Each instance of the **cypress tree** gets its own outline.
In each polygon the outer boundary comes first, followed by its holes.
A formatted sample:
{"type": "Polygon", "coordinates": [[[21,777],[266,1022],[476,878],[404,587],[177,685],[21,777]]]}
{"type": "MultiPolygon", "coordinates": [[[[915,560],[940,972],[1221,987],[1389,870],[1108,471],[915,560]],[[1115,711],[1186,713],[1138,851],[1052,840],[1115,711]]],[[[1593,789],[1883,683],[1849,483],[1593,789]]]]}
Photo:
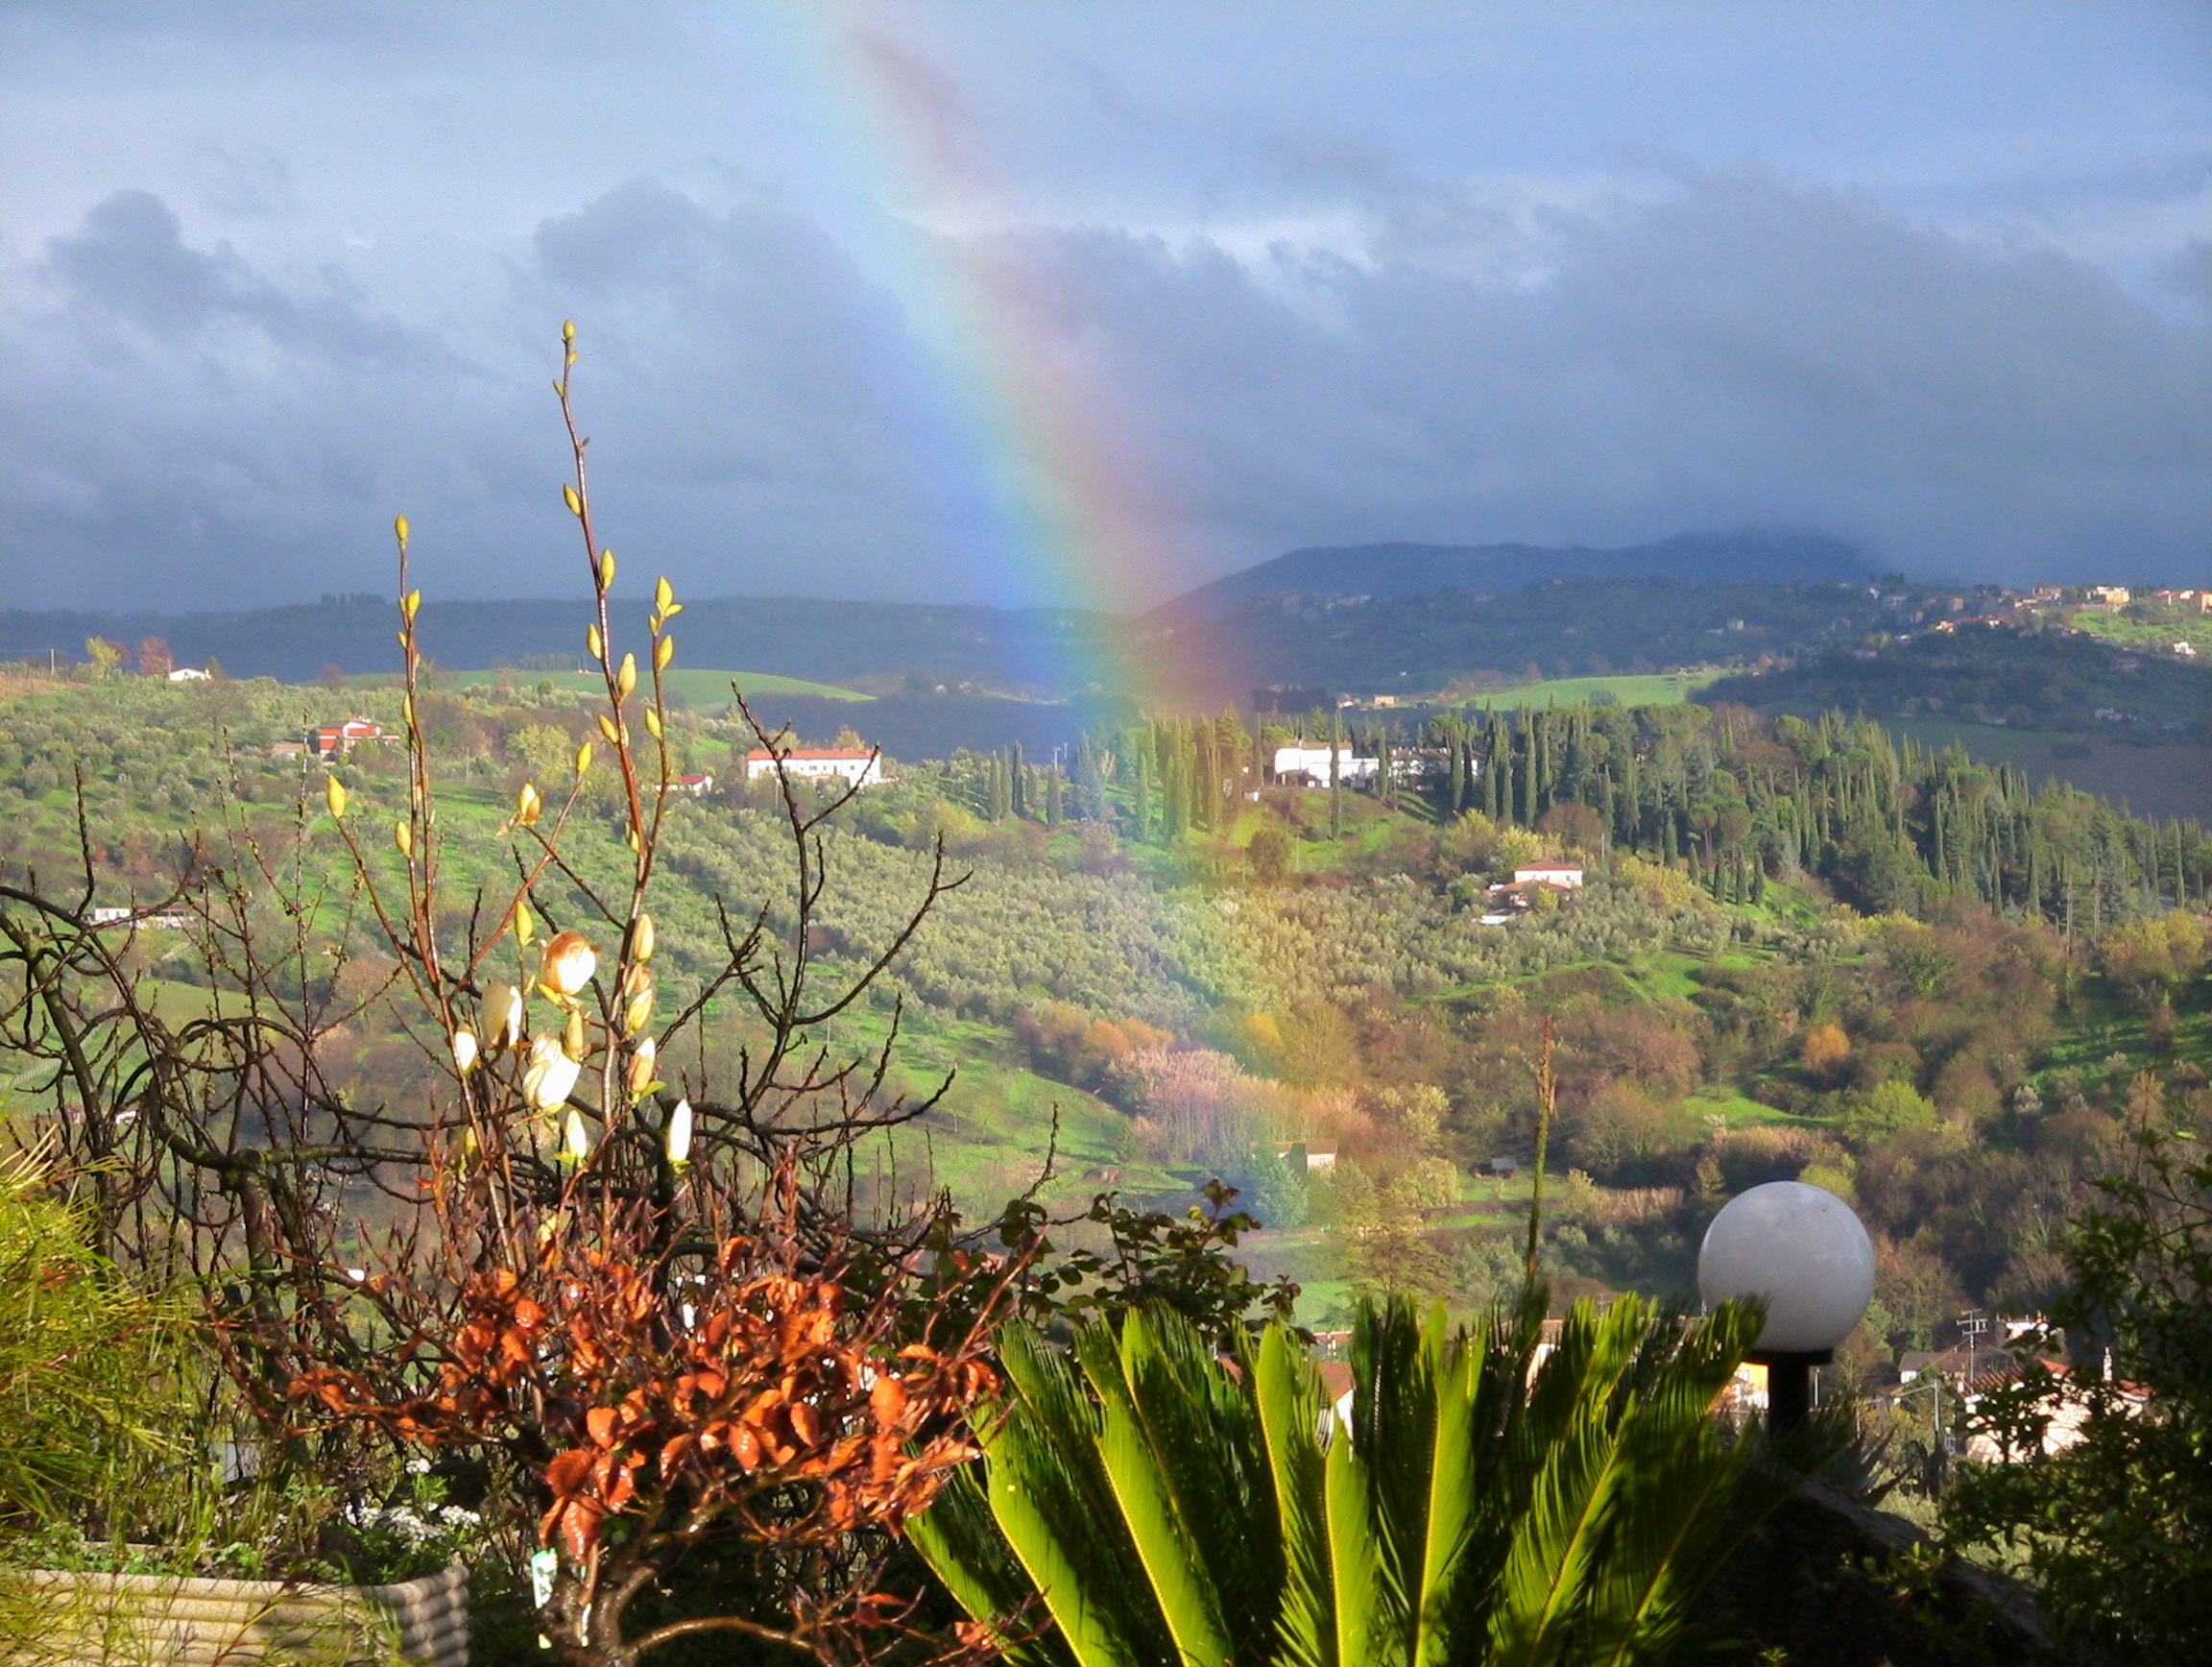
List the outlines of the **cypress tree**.
{"type": "Polygon", "coordinates": [[[1099,755],[1100,749],[1086,737],[1078,741],[1076,760],[1075,814],[1080,818],[1099,820],[1105,817],[1107,801],[1104,774],[1099,755]]]}
{"type": "Polygon", "coordinates": [[[1330,809],[1330,834],[1332,840],[1341,839],[1342,831],[1342,767],[1341,763],[1342,729],[1340,718],[1333,714],[1331,721],[1331,736],[1329,776],[1330,809]]]}

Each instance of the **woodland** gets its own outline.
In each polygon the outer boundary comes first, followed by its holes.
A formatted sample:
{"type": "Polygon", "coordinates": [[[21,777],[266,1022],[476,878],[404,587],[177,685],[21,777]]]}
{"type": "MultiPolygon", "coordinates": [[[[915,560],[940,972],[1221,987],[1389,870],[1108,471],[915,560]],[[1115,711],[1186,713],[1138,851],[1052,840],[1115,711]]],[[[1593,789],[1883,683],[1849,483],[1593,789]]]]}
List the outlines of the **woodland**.
{"type": "MultiPolygon", "coordinates": [[[[1398,737],[1317,715],[1306,731],[1395,761],[1401,781],[1382,789],[1270,786],[1258,766],[1291,732],[1237,718],[1164,717],[1093,736],[1042,764],[1009,752],[895,762],[895,783],[854,799],[826,831],[826,882],[812,927],[828,964],[854,964],[893,933],[943,845],[963,877],[862,1003],[820,1027],[833,1046],[878,1037],[897,1005],[911,1082],[953,1071],[960,1086],[926,1121],[937,1176],[983,1210],[1044,1163],[1055,1116],[1064,1141],[1046,1192],[1074,1197],[1108,1174],[1129,1195],[1178,1207],[1206,1172],[1231,1179],[1266,1222],[1261,1262],[1302,1276],[1329,1318],[1358,1291],[1407,1291],[1471,1312],[1500,1289],[1512,1185],[1482,1178],[1491,1159],[1531,1157],[1539,1030],[1552,1027],[1565,1191],[1546,1248],[1571,1288],[1680,1293],[1711,1201],[1763,1179],[1809,1176],[1854,1199],[1879,1236],[1884,1276],[1862,1364],[1941,1345],[1967,1307],[2032,1313],[2053,1287],[2057,1226],[2143,1116],[2202,1105],[2212,1018],[2203,990],[2212,844],[2194,824],[2139,820],[2089,797],[1896,741],[1870,722],[1687,706],[1461,715],[1398,737]],[[1589,883],[1505,924],[1485,924],[1489,885],[1539,858],[1587,864],[1589,883]],[[1299,1142],[1336,1147],[1336,1168],[1308,1180],[1278,1155],[1299,1142]]],[[[0,711],[1,848],[11,871],[54,882],[89,863],[98,901],[122,904],[237,869],[240,850],[318,888],[334,965],[300,993],[345,1016],[325,1066],[349,1095],[389,1096],[421,1084],[430,1064],[380,1003],[397,968],[365,919],[344,913],[343,849],[315,816],[325,768],[268,750],[312,723],[361,711],[398,727],[397,693],[249,682],[173,686],[118,670],[108,681],[25,688],[0,711]]],[[[670,804],[659,859],[674,884],[658,912],[667,988],[697,992],[720,953],[721,907],[775,893],[782,856],[774,807],[739,784],[737,722],[673,714],[666,733],[675,770],[716,775],[715,794],[670,804]]],[[[586,704],[515,682],[419,695],[416,714],[437,768],[456,878],[497,880],[495,829],[519,784],[561,782],[593,725],[586,704]]],[[[176,1002],[204,1001],[217,975],[188,934],[145,930],[130,953],[176,1002]]],[[[580,886],[621,858],[611,776],[579,783],[572,859],[580,886]]],[[[364,744],[332,771],[364,807],[404,802],[403,750],[364,744]]],[[[708,999],[698,1068],[744,1046],[744,1026],[708,999]]],[[[884,1184],[926,1184],[910,1137],[884,1184]]]]}

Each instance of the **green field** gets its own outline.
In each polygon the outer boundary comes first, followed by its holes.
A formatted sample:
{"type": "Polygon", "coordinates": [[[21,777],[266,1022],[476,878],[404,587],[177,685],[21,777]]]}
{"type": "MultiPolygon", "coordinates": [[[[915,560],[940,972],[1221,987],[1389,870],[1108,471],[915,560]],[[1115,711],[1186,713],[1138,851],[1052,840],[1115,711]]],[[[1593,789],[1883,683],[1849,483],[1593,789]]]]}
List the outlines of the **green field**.
{"type": "Polygon", "coordinates": [[[1593,704],[1609,695],[1611,702],[1624,707],[1671,705],[1686,702],[1692,694],[1728,673],[1719,668],[1704,667],[1696,669],[1654,674],[1627,674],[1556,679],[1477,695],[1462,704],[1505,709],[1565,707],[1593,704]]]}
{"type": "Polygon", "coordinates": [[[2124,647],[2169,653],[2176,642],[2190,642],[2199,658],[2212,657],[2212,614],[2174,608],[2149,620],[2083,609],[2072,615],[2070,622],[2078,629],[2124,647]]]}
{"type": "MultiPolygon", "coordinates": [[[[704,714],[714,714],[729,707],[733,681],[748,695],[802,695],[862,703],[874,698],[850,689],[774,674],[677,666],[665,673],[664,684],[670,695],[685,706],[704,714]]],[[[440,680],[467,688],[496,686],[502,682],[531,689],[543,682],[558,691],[586,695],[604,695],[604,681],[598,672],[537,672],[509,668],[439,672],[440,680]]],[[[348,680],[357,687],[390,687],[396,680],[389,674],[369,674],[348,680]]]]}

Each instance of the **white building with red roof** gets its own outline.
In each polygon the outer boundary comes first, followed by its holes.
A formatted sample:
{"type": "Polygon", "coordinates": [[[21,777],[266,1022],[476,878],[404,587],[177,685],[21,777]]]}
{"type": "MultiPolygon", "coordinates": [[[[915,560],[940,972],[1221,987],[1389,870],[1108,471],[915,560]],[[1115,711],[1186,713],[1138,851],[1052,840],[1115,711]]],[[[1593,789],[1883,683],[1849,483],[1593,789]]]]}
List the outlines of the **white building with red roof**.
{"type": "Polygon", "coordinates": [[[780,757],[786,774],[794,778],[837,778],[856,787],[874,785],[882,780],[879,754],[865,748],[793,748],[775,752],[757,747],[748,752],[745,759],[746,779],[750,783],[773,774],[780,757]]]}

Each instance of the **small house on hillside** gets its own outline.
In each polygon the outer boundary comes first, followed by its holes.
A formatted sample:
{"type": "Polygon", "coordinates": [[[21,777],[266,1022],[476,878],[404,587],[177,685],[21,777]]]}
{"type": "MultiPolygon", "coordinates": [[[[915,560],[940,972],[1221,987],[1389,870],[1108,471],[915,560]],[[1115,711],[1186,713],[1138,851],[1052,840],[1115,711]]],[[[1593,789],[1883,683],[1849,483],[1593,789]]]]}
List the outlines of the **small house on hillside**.
{"type": "Polygon", "coordinates": [[[1543,899],[1548,904],[1567,898],[1584,883],[1584,870],[1561,865],[1537,865],[1516,870],[1513,882],[1490,885],[1488,892],[1489,913],[1484,916],[1486,924],[1494,914],[1502,919],[1535,909],[1543,899]]]}
{"type": "Polygon", "coordinates": [[[1584,884],[1585,872],[1582,868],[1559,864],[1536,864],[1516,869],[1513,876],[1514,883],[1519,884],[1539,882],[1566,891],[1578,888],[1584,884]]]}
{"type": "Polygon", "coordinates": [[[882,780],[879,754],[865,748],[794,748],[778,752],[757,747],[748,752],[744,762],[749,783],[774,774],[779,758],[788,775],[795,778],[838,779],[857,787],[875,785],[882,780]]]}
{"type": "Polygon", "coordinates": [[[103,906],[93,907],[88,913],[89,924],[96,928],[126,926],[180,930],[187,930],[191,922],[185,912],[175,910],[140,910],[132,906],[103,906]]]}
{"type": "Polygon", "coordinates": [[[212,674],[208,669],[180,666],[169,670],[166,675],[166,680],[175,683],[211,680],[212,674]]]}
{"type": "Polygon", "coordinates": [[[714,791],[715,778],[710,774],[685,774],[674,777],[670,785],[674,789],[695,797],[707,795],[714,791]]]}
{"type": "Polygon", "coordinates": [[[326,760],[348,754],[357,745],[368,743],[382,743],[396,738],[375,722],[362,717],[325,725],[307,733],[304,744],[318,756],[326,760]]]}

